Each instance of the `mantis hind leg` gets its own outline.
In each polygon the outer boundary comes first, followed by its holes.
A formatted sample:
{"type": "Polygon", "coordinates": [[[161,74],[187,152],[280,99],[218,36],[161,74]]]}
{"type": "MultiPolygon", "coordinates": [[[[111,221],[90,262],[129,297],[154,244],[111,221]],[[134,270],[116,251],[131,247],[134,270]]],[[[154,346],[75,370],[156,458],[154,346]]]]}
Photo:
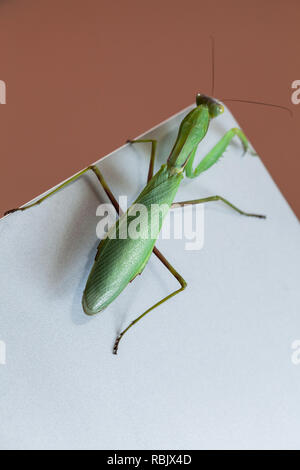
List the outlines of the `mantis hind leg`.
{"type": "Polygon", "coordinates": [[[24,211],[39,205],[50,197],[64,188],[70,184],[74,182],[83,175],[89,171],[93,171],[106,193],[109,198],[116,209],[119,213],[119,207],[118,203],[112,193],[102,174],[96,165],[91,165],[73,177],[67,180],[67,181],[60,185],[52,191],[35,202],[26,206],[8,211],[3,215],[7,215],[19,211],[24,211]]]}
{"type": "Polygon", "coordinates": [[[215,195],[217,196],[213,196],[205,198],[199,199],[180,202],[174,203],[171,206],[171,208],[176,208],[181,207],[187,205],[192,205],[204,203],[209,202],[221,201],[222,202],[240,214],[246,216],[259,218],[264,219],[267,217],[264,215],[258,214],[245,212],[234,205],[226,199],[221,196],[215,195]]]}
{"type": "Polygon", "coordinates": [[[131,328],[150,312],[165,302],[181,292],[186,288],[187,284],[183,278],[167,260],[156,247],[153,251],[160,260],[179,282],[181,287],[167,296],[163,298],[163,299],[152,306],[130,323],[127,328],[126,328],[120,333],[116,339],[113,350],[113,353],[116,355],[118,351],[119,344],[122,338],[129,329],[131,328]]]}

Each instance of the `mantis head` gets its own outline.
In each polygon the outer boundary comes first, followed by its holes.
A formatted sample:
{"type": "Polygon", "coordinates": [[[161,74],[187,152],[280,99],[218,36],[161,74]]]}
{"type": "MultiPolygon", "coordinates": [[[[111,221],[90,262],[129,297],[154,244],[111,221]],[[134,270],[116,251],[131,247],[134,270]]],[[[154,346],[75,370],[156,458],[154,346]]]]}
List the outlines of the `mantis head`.
{"type": "Polygon", "coordinates": [[[201,94],[197,94],[196,99],[196,104],[197,106],[204,105],[208,107],[210,118],[214,118],[218,116],[224,112],[224,106],[216,100],[208,96],[201,94]]]}

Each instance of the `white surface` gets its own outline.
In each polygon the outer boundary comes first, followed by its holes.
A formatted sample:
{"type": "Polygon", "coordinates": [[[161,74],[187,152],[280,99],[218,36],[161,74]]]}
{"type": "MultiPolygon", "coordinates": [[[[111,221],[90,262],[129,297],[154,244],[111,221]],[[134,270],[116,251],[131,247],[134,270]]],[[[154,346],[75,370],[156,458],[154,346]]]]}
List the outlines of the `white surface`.
{"type": "MultiPolygon", "coordinates": [[[[159,241],[158,246],[189,283],[186,290],[150,314],[122,340],[118,357],[112,355],[112,346],[117,333],[146,308],[177,287],[177,283],[153,255],[142,276],[135,280],[105,312],[94,318],[85,317],[81,308],[81,295],[94,258],[97,241],[95,231],[98,220],[95,214],[98,203],[107,200],[93,175],[84,177],[36,209],[12,215],[0,221],[0,279],[1,293],[0,316],[0,340],[6,342],[6,365],[0,367],[0,449],[124,449],[299,448],[300,390],[300,366],[293,365],[291,343],[300,337],[300,315],[299,268],[300,264],[299,223],[258,158],[239,158],[243,150],[236,140],[219,164],[197,179],[183,181],[177,200],[220,194],[246,210],[267,213],[268,221],[244,218],[219,203],[208,203],[205,209],[205,245],[201,251],[184,251],[185,240],[159,241]]],[[[149,161],[149,147],[125,146],[100,163],[100,167],[116,195],[129,194],[132,201],[144,185],[149,161]]],[[[160,139],[158,168],[168,154],[182,113],[151,132],[160,139]]],[[[201,156],[230,128],[237,124],[227,111],[224,116],[214,121],[204,144],[198,149],[201,156]]]]}

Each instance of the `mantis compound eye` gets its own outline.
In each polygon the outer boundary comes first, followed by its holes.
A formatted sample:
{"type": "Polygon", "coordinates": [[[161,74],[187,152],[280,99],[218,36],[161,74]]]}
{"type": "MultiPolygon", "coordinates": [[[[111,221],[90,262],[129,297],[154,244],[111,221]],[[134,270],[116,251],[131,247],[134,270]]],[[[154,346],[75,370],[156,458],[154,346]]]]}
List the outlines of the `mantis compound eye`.
{"type": "Polygon", "coordinates": [[[213,118],[218,116],[224,112],[224,106],[216,100],[215,99],[205,95],[201,94],[197,94],[196,99],[196,105],[199,106],[203,105],[208,107],[209,113],[211,118],[213,118]]]}

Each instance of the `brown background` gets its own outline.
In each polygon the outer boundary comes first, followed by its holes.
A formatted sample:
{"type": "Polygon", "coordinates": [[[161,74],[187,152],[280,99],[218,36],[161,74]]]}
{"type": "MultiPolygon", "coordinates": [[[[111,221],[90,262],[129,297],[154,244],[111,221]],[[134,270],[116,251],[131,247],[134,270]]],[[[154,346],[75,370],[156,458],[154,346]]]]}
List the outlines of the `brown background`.
{"type": "Polygon", "coordinates": [[[300,78],[300,0],[265,0],[261,1],[197,0],[0,0],[0,78],[7,83],[7,105],[0,106],[1,141],[0,212],[24,203],[58,183],[122,144],[129,137],[134,137],[193,102],[195,93],[200,91],[209,94],[211,90],[210,55],[210,34],[216,38],[216,71],[215,96],[220,98],[229,97],[266,101],[290,107],[294,114],[293,119],[285,111],[238,103],[230,105],[231,109],[295,211],[300,216],[299,182],[300,156],[298,137],[300,126],[300,106],[291,105],[291,82],[300,78]]]}

